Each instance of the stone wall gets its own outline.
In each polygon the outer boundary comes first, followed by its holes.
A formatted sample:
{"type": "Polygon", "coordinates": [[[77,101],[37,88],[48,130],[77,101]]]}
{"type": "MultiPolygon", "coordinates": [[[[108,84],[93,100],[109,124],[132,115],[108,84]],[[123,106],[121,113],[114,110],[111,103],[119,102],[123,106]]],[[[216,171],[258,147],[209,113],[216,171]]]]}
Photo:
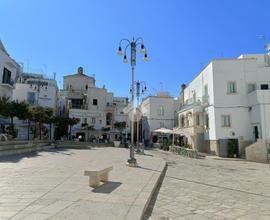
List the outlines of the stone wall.
{"type": "Polygon", "coordinates": [[[243,158],[245,158],[246,148],[247,147],[251,145],[252,143],[252,141],[239,140],[239,156],[243,158]]]}
{"type": "Polygon", "coordinates": [[[246,148],[246,159],[250,161],[258,162],[262,162],[265,163],[269,162],[268,159],[268,155],[266,141],[262,139],[258,139],[255,143],[247,147],[246,148]]]}
{"type": "Polygon", "coordinates": [[[55,144],[56,147],[73,148],[77,148],[77,149],[81,148],[86,149],[84,148],[99,147],[109,147],[113,146],[113,143],[98,143],[86,142],[70,141],[57,141],[55,144]]]}
{"type": "Polygon", "coordinates": [[[210,153],[217,155],[219,155],[219,141],[217,140],[210,140],[210,153]]]}
{"type": "Polygon", "coordinates": [[[53,142],[49,141],[2,141],[4,142],[0,142],[0,156],[5,156],[9,155],[25,153],[30,152],[43,150],[48,149],[54,147],[54,146],[53,142]]]}

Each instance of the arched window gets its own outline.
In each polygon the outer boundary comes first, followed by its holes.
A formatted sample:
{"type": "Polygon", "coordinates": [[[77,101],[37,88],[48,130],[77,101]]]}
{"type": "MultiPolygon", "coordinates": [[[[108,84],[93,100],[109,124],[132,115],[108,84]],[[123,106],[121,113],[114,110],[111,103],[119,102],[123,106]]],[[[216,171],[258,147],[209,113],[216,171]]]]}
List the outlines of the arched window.
{"type": "Polygon", "coordinates": [[[185,119],[184,115],[181,115],[180,118],[180,123],[181,127],[185,127],[185,119]]]}
{"type": "Polygon", "coordinates": [[[106,125],[112,125],[112,115],[113,117],[112,113],[107,113],[106,116],[106,125]]]}
{"type": "Polygon", "coordinates": [[[192,126],[192,113],[190,112],[189,111],[186,115],[187,126],[192,126]]]}

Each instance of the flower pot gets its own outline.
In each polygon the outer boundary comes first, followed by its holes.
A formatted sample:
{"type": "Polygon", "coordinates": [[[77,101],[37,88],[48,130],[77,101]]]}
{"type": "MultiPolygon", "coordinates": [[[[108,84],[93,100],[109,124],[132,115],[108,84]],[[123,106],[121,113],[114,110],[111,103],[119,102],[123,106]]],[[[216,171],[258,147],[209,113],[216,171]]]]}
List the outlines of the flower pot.
{"type": "Polygon", "coordinates": [[[112,141],[114,142],[114,146],[117,147],[119,147],[121,143],[121,141],[112,141]]]}

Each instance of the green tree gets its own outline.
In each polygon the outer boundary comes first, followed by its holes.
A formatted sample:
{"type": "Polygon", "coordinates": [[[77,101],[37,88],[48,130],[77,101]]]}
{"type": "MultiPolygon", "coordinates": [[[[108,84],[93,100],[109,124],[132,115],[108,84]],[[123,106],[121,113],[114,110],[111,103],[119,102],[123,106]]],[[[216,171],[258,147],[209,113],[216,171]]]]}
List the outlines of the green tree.
{"type": "Polygon", "coordinates": [[[126,122],[122,121],[124,122],[116,122],[114,123],[114,127],[119,131],[120,135],[120,140],[122,140],[122,135],[123,131],[126,127],[126,122]]]}
{"type": "Polygon", "coordinates": [[[44,123],[48,123],[50,116],[51,118],[52,110],[49,110],[49,108],[46,108],[39,106],[32,108],[32,115],[35,122],[35,128],[36,126],[35,137],[39,136],[40,141],[41,139],[41,134],[42,124],[44,123]]]}
{"type": "Polygon", "coordinates": [[[72,127],[80,122],[80,119],[76,118],[72,117],[74,118],[68,118],[69,132],[69,140],[71,140],[71,133],[72,127]]]}
{"type": "Polygon", "coordinates": [[[53,109],[52,109],[48,107],[44,108],[45,115],[43,123],[49,124],[49,138],[51,141],[51,134],[53,119],[53,109]]]}
{"type": "Polygon", "coordinates": [[[55,125],[56,125],[55,136],[56,139],[59,139],[64,136],[68,136],[70,140],[71,138],[71,132],[72,126],[73,126],[78,123],[79,123],[80,120],[77,118],[72,118],[56,116],[52,120],[55,125]],[[68,125],[70,129],[68,130],[68,125]]]}
{"type": "Polygon", "coordinates": [[[5,97],[0,97],[0,116],[7,117],[8,117],[8,108],[9,98],[5,97]]]}
{"type": "Polygon", "coordinates": [[[9,133],[14,137],[15,136],[15,132],[14,119],[16,117],[21,120],[25,120],[28,110],[29,107],[27,103],[23,102],[13,101],[9,101],[9,99],[5,97],[1,97],[3,98],[0,98],[0,115],[1,115],[5,117],[9,117],[10,119],[9,133]]]}
{"type": "Polygon", "coordinates": [[[34,117],[33,110],[29,105],[28,110],[25,115],[26,118],[28,122],[28,133],[27,131],[28,140],[30,140],[30,133],[31,121],[34,121],[34,117]]]}

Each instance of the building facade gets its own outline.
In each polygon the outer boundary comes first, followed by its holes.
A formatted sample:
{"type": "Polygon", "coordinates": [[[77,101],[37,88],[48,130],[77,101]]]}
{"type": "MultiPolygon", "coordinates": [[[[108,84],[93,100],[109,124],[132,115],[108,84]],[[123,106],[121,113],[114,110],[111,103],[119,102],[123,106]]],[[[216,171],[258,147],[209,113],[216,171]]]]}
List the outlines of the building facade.
{"type": "Polygon", "coordinates": [[[52,109],[53,109],[54,113],[58,115],[59,107],[59,95],[57,83],[55,79],[50,79],[44,78],[42,74],[26,73],[22,73],[14,85],[13,96],[13,100],[16,100],[20,102],[24,101],[29,104],[33,106],[37,106],[48,107],[52,109]]]}
{"type": "Polygon", "coordinates": [[[128,117],[123,110],[128,104],[128,99],[124,97],[114,97],[113,93],[107,91],[106,87],[98,88],[95,83],[95,78],[84,74],[82,67],[79,67],[76,74],[68,75],[64,76],[64,88],[61,92],[62,96],[61,100],[65,100],[65,114],[72,118],[80,118],[80,123],[72,127],[72,135],[75,137],[81,136],[84,140],[89,141],[100,138],[100,137],[106,139],[113,140],[115,136],[113,135],[114,131],[114,123],[123,121],[127,122],[128,117]]]}
{"type": "Polygon", "coordinates": [[[3,44],[0,39],[0,97],[6,97],[10,99],[12,99],[12,96],[14,85],[15,82],[20,73],[21,68],[20,67],[18,63],[12,59],[6,50],[3,44]]]}
{"type": "MultiPolygon", "coordinates": [[[[44,78],[42,74],[28,73],[22,73],[18,78],[14,86],[13,95],[12,99],[15,101],[28,103],[31,106],[39,106],[51,108],[55,116],[59,114],[59,95],[57,83],[55,79],[50,79],[44,78]]],[[[17,138],[22,139],[28,139],[28,122],[20,120],[15,120],[16,128],[18,132],[17,138]]],[[[53,129],[51,129],[51,137],[53,137],[53,129]]],[[[34,135],[31,132],[30,139],[34,135]]]]}
{"type": "Polygon", "coordinates": [[[180,100],[180,109],[178,113],[178,130],[180,135],[191,147],[204,152],[213,152],[222,156],[226,156],[227,150],[226,145],[229,140],[237,140],[238,144],[238,154],[243,155],[245,151],[245,147],[260,139],[270,140],[270,122],[269,118],[270,114],[270,59],[268,54],[252,54],[250,55],[242,55],[235,59],[216,59],[209,62],[205,67],[187,86],[183,85],[180,100]]]}
{"type": "Polygon", "coordinates": [[[177,124],[177,114],[179,107],[179,100],[172,97],[170,95],[168,92],[159,92],[154,96],[149,96],[143,99],[141,104],[140,109],[142,120],[142,127],[143,139],[147,142],[157,142],[157,134],[154,133],[155,130],[161,128],[173,129],[177,124]]]}

